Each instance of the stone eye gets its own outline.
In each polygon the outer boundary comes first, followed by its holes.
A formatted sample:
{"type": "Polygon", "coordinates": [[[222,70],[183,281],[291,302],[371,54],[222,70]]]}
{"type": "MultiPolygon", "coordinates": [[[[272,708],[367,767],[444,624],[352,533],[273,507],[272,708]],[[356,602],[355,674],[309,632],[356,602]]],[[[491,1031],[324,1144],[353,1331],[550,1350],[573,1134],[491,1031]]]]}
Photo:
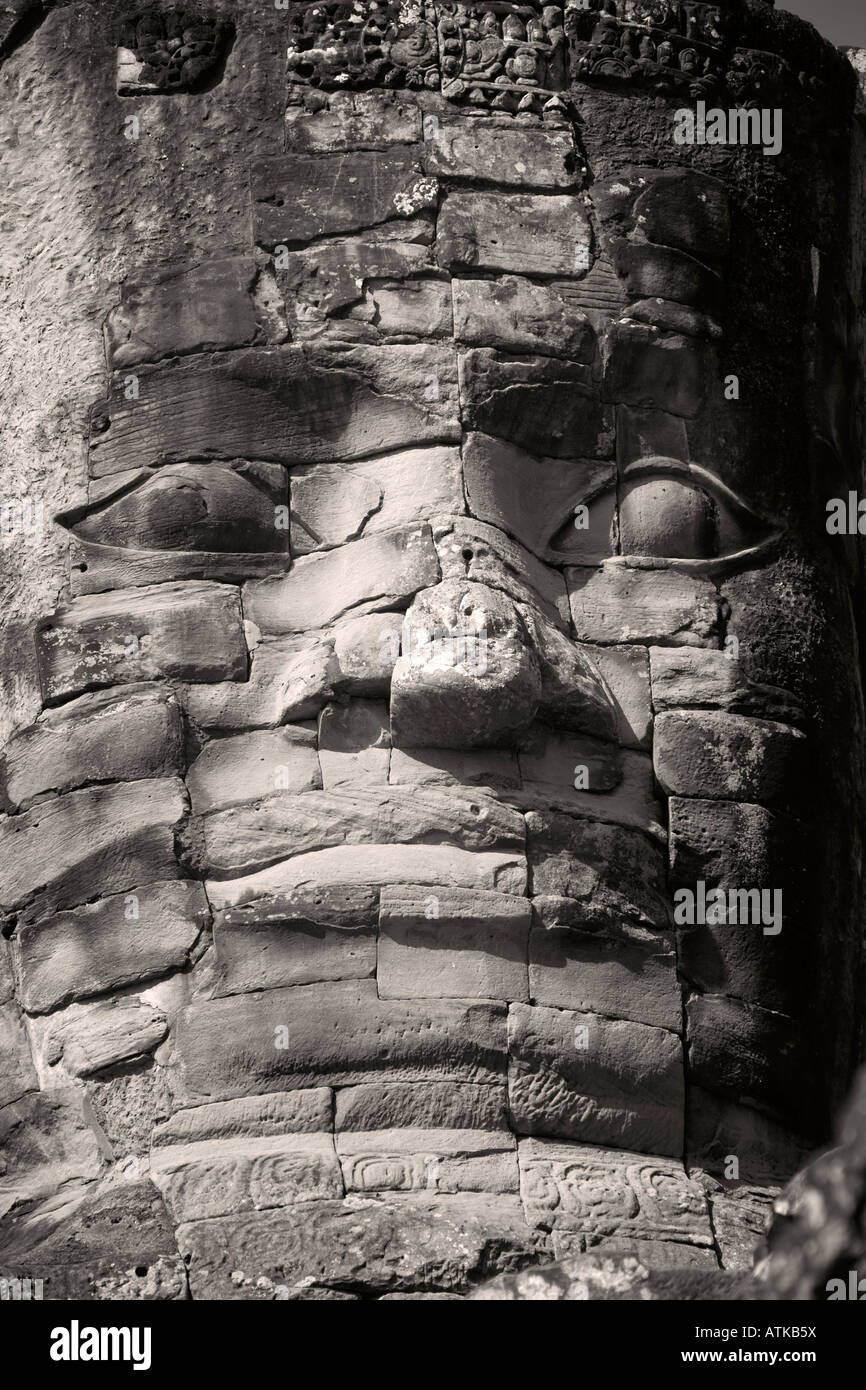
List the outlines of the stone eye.
{"type": "Polygon", "coordinates": [[[625,556],[662,558],[674,561],[727,564],[747,556],[751,559],[774,538],[773,528],[767,520],[759,516],[709,471],[697,465],[686,465],[672,460],[648,459],[629,466],[620,484],[618,514],[620,553],[625,556]]]}
{"type": "Polygon", "coordinates": [[[616,554],[633,559],[663,560],[707,573],[718,572],[736,566],[747,559],[752,562],[768,548],[778,534],[772,522],[758,514],[706,468],[669,458],[647,457],[627,466],[617,484],[598,488],[573,510],[583,514],[583,529],[575,529],[569,521],[554,538],[554,551],[577,563],[597,563],[616,554]]]}

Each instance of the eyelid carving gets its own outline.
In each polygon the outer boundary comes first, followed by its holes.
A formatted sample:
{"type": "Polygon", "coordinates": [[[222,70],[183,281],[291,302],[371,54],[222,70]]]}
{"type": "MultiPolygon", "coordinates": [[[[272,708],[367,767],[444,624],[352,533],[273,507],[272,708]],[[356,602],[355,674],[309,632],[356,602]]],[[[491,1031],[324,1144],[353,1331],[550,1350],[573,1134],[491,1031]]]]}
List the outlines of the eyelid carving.
{"type": "Polygon", "coordinates": [[[617,554],[637,566],[657,567],[661,563],[710,577],[762,559],[780,535],[778,527],[739,496],[712,471],[700,465],[663,457],[644,457],[625,467],[617,484],[594,490],[574,506],[575,513],[585,508],[584,543],[580,544],[574,521],[565,523],[553,541],[562,556],[573,562],[581,551],[579,563],[596,563],[617,554]]]}

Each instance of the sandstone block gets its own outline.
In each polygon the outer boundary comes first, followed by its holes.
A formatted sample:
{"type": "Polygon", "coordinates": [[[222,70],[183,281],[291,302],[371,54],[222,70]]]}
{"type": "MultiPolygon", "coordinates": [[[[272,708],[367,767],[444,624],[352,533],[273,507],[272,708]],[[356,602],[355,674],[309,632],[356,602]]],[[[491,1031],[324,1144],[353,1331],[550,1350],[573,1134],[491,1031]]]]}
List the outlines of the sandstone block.
{"type": "Polygon", "coordinates": [[[372,784],[361,789],[344,788],[305,794],[299,797],[273,796],[254,805],[210,814],[198,823],[204,865],[217,877],[252,872],[292,855],[346,844],[441,843],[451,841],[465,849],[522,849],[525,837],[523,819],[517,812],[482,794],[452,792],[434,787],[382,787],[372,784]]]}
{"type": "Polygon", "coordinates": [[[547,276],[570,276],[585,272],[593,238],[582,198],[566,195],[544,196],[529,194],[461,190],[449,192],[439,213],[437,224],[437,257],[442,268],[464,267],[547,276]]]}
{"type": "Polygon", "coordinates": [[[522,853],[468,850],[447,845],[380,844],[376,845],[348,845],[302,854],[242,878],[207,881],[208,897],[216,911],[222,911],[226,922],[278,921],[297,915],[294,903],[333,889],[370,888],[373,892],[390,884],[408,883],[482,889],[523,895],[526,884],[526,867],[522,853]]]}
{"type": "Polygon", "coordinates": [[[175,833],[188,809],[184,784],[174,778],[117,784],[74,791],[48,801],[25,813],[0,819],[0,856],[4,863],[1,908],[22,912],[21,924],[80,903],[147,884],[181,877],[175,854],[175,833]]]}
{"type": "Polygon", "coordinates": [[[340,688],[350,695],[369,697],[388,696],[393,668],[400,650],[400,637],[402,629],[402,614],[382,613],[347,619],[334,632],[334,653],[339,669],[340,688]]]}
{"type": "Polygon", "coordinates": [[[539,285],[515,276],[505,276],[498,280],[456,279],[452,281],[454,316],[453,330],[455,338],[468,346],[493,347],[516,353],[538,353],[592,362],[596,347],[595,333],[588,318],[575,310],[550,285],[539,285]]]}
{"type": "Polygon", "coordinates": [[[375,975],[377,951],[375,928],[351,927],[342,921],[335,927],[300,921],[229,924],[219,917],[214,929],[216,996],[325,981],[366,978],[375,975]]]}
{"type": "Polygon", "coordinates": [[[795,697],[780,689],[749,680],[738,661],[730,660],[725,652],[686,647],[675,648],[651,647],[650,654],[653,705],[657,711],[694,707],[714,707],[771,720],[796,723],[803,719],[803,709],[795,697]]]}
{"type": "Polygon", "coordinates": [[[426,175],[413,150],[390,149],[383,151],[354,151],[349,161],[341,154],[323,154],[312,157],[293,153],[254,159],[250,170],[257,242],[265,247],[309,241],[317,237],[355,231],[398,217],[409,217],[436,206],[438,187],[436,179],[426,175]]]}
{"type": "Polygon", "coordinates": [[[506,124],[485,120],[439,118],[431,137],[425,144],[423,163],[428,173],[441,177],[484,180],[507,186],[514,185],[525,188],[572,188],[579,182],[573,141],[569,131],[521,128],[510,121],[506,124]]]}
{"type": "MultiPolygon", "coordinates": [[[[638,749],[651,748],[653,719],[650,689],[650,667],[647,650],[640,646],[602,646],[586,644],[580,648],[581,654],[590,660],[601,676],[612,698],[616,717],[616,736],[623,747],[638,749]]],[[[677,650],[690,651],[698,649],[683,648],[677,650]]]]}
{"type": "Polygon", "coordinates": [[[503,1079],[498,1085],[455,1082],[370,1082],[342,1088],[335,1093],[335,1127],[338,1132],[355,1131],[388,1130],[408,1126],[418,1129],[464,1129],[508,1131],[506,1087],[503,1079]]]}
{"type": "Polygon", "coordinates": [[[229,681],[179,686],[179,698],[190,718],[202,729],[228,730],[277,725],[287,721],[314,718],[324,704],[334,696],[339,675],[331,637],[323,634],[293,635],[262,640],[253,650],[249,679],[245,681],[229,681]]]}
{"type": "Polygon", "coordinates": [[[252,581],[244,586],[244,602],[246,615],[268,633],[290,633],[325,627],[361,604],[384,608],[412,597],[418,591],[438,582],[439,567],[429,527],[424,525],[371,536],[322,554],[302,558],[285,578],[252,581]]]}
{"type": "Polygon", "coordinates": [[[713,1243],[706,1198],[701,1185],[687,1176],[681,1162],[632,1152],[534,1139],[520,1141],[519,1152],[522,1197],[530,1224],[583,1233],[589,1246],[607,1246],[611,1240],[677,1242],[711,1250],[713,1243]]]}
{"type": "Polygon", "coordinates": [[[682,1045],[676,1034],[634,1022],[609,1020],[600,1016],[513,1004],[509,1013],[509,1105],[515,1127],[522,1134],[565,1138],[656,1154],[673,1155],[682,1153],[684,1089],[682,1045]]]}
{"type": "Polygon", "coordinates": [[[7,743],[3,757],[3,777],[6,799],[13,810],[28,806],[37,796],[49,791],[68,791],[89,782],[124,781],[174,775],[183,771],[183,734],[178,701],[167,691],[144,686],[84,695],[57,709],[45,711],[29,729],[17,734],[7,743]]]}
{"type": "Polygon", "coordinates": [[[391,734],[388,707],[384,702],[354,699],[347,705],[328,705],[320,714],[318,726],[318,744],[323,784],[327,789],[358,781],[387,783],[390,757],[391,734]]]}
{"type": "Polygon", "coordinates": [[[316,749],[316,734],[310,729],[288,726],[279,729],[257,731],[226,738],[212,739],[190,766],[187,779],[193,812],[198,814],[282,793],[288,796],[321,787],[322,783],[316,749]]]}
{"type": "Polygon", "coordinates": [[[491,348],[473,348],[459,355],[459,378],[464,423],[467,429],[501,437],[536,456],[547,456],[558,459],[593,458],[607,459],[612,455],[612,413],[595,392],[590,369],[578,363],[552,357],[503,354],[491,348]]]}
{"type": "Polygon", "coordinates": [[[153,1147],[158,1147],[199,1144],[207,1141],[280,1136],[285,1134],[327,1132],[332,1129],[332,1092],[325,1087],[247,1097],[204,1105],[178,1111],[153,1130],[153,1147]]]}
{"type": "Polygon", "coordinates": [[[46,1013],[68,1002],[127,986],[186,966],[203,927],[209,922],[209,909],[200,883],[183,880],[148,884],[127,893],[116,894],[43,920],[37,925],[21,927],[15,939],[21,985],[20,994],[23,1007],[30,1013],[46,1013]]]}
{"type": "Polygon", "coordinates": [[[599,568],[568,568],[566,573],[573,619],[578,640],[605,644],[638,642],[669,646],[718,646],[719,602],[715,587],[707,581],[693,578],[672,570],[634,568],[621,562],[611,562],[599,568]]]}
{"type": "Polygon", "coordinates": [[[682,1025],[682,998],[677,976],[677,957],[670,941],[662,937],[654,942],[636,942],[555,924],[558,914],[553,906],[557,899],[542,898],[541,920],[534,923],[529,940],[529,978],[531,999],[537,1004],[621,1018],[674,1031],[682,1025]]]}
{"type": "Polygon", "coordinates": [[[407,886],[383,889],[381,898],[377,980],[381,998],[488,998],[510,1000],[529,998],[526,958],[531,913],[529,902],[502,894],[407,886]]]}
{"type": "Polygon", "coordinates": [[[372,1292],[426,1290],[462,1293],[493,1269],[509,1270],[543,1259],[550,1248],[544,1236],[527,1228],[517,1197],[457,1194],[445,1203],[430,1194],[387,1198],[368,1204],[328,1202],[305,1203],[278,1211],[247,1213],[183,1225],[178,1232],[179,1249],[188,1261],[193,1296],[232,1299],[273,1298],[275,1286],[289,1289],[289,1298],[313,1287],[361,1286],[372,1292]],[[235,1281],[235,1270],[245,1276],[235,1281]]]}
{"type": "Polygon", "coordinates": [[[94,411],[90,457],[93,478],[127,470],[131,456],[142,466],[183,461],[191,456],[252,458],[292,464],[331,463],[424,444],[458,442],[457,387],[452,351],[441,344],[413,344],[335,349],[295,345],[208,357],[140,372],[138,400],[128,403],[119,388],[94,411]]]}
{"type": "Polygon", "coordinates": [[[379,1000],[374,980],[309,985],[195,1003],[183,1011],[176,1024],[177,1060],[185,1093],[199,1101],[332,1084],[361,1084],[385,1073],[389,1081],[435,1081],[492,1082],[502,1078],[505,1065],[505,1009],[498,1004],[449,1000],[419,1003],[379,1000]]]}
{"type": "Polygon", "coordinates": [[[808,739],[801,731],[773,721],[755,719],[727,712],[704,711],[662,713],[656,718],[653,751],[655,778],[667,794],[759,803],[787,808],[800,802],[808,786],[808,739]]]}
{"type": "Polygon", "coordinates": [[[79,598],[40,625],[37,634],[37,649],[43,696],[49,704],[95,688],[171,677],[191,681],[246,680],[248,660],[238,590],[221,583],[193,582],[181,584],[164,584],[79,598]]]}
{"type": "Polygon", "coordinates": [[[402,1127],[384,1131],[353,1131],[337,1134],[336,1145],[347,1192],[422,1192],[448,1194],[460,1192],[518,1192],[517,1145],[513,1136],[503,1131],[402,1127]]]}
{"type": "Polygon", "coordinates": [[[117,1063],[146,1055],[162,1042],[168,1031],[168,1024],[163,1011],[139,999],[126,997],[119,1000],[89,1004],[74,1004],[52,1017],[45,1034],[42,1047],[45,1062],[52,1067],[62,1060],[64,1069],[73,1076],[89,1076],[117,1063]]]}
{"type": "Polygon", "coordinates": [[[175,1221],[182,1222],[230,1215],[245,1210],[266,1210],[318,1199],[341,1198],[344,1190],[332,1136],[327,1134],[297,1133],[210,1141],[154,1149],[150,1169],[154,1183],[161,1192],[175,1221]]]}
{"type": "Polygon", "coordinates": [[[251,257],[208,258],[205,264],[179,270],[156,279],[123,286],[121,302],[107,317],[105,332],[110,365],[120,368],[177,354],[244,346],[256,339],[257,327],[252,291],[256,272],[251,257]]]}

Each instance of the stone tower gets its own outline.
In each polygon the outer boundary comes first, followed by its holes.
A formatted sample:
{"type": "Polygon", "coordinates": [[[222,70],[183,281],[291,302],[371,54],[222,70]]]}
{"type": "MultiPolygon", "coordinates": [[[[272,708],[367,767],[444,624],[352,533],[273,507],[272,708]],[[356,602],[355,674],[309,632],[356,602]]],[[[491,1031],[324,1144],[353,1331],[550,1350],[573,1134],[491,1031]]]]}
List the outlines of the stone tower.
{"type": "Polygon", "coordinates": [[[47,1297],[339,1298],[465,1295],[482,1278],[580,1251],[627,1252],[660,1269],[747,1269],[774,1192],[826,1130],[860,1056],[864,725],[859,653],[864,614],[856,503],[863,453],[864,145],[856,67],[808,26],[760,1],[310,0],[36,4],[18,0],[1,20],[3,497],[4,729],[0,831],[0,1020],[7,1064],[1,1090],[0,1275],[44,1279],[47,1297]],[[854,529],[827,525],[834,498],[854,509],[854,529]]]}

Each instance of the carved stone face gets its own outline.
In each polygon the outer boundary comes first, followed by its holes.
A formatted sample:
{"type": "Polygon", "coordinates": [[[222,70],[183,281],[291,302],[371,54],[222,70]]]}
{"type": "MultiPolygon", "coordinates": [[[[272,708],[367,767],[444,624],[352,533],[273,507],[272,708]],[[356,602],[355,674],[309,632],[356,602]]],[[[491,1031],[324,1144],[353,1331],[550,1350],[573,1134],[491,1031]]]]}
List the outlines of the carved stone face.
{"type": "MultiPolygon", "coordinates": [[[[406,1241],[431,1208],[482,1247],[495,1235],[523,1258],[599,1246],[715,1265],[709,1194],[718,1238],[729,1212],[743,1212],[704,1171],[766,1186],[820,1128],[830,1068],[841,1086],[853,1052],[855,835],[827,846],[859,803],[845,759],[833,754],[832,728],[862,732],[845,556],[813,541],[816,457],[845,476],[844,399],[823,415],[817,388],[837,346],[843,293],[831,193],[805,193],[800,232],[790,233],[797,164],[780,192],[760,149],[733,154],[675,147],[671,118],[699,71],[725,71],[718,6],[293,6],[284,152],[249,150],[252,242],[129,278],[105,320],[109,397],[92,410],[86,498],[58,520],[71,534],[71,597],[36,634],[45,707],[8,745],[5,910],[42,1079],[88,1093],[108,1128],[137,1096],[154,1136],[149,1172],[182,1226],[194,1278],[225,1233],[230,1270],[277,1267],[345,1284],[324,1245],[339,1245],[345,1194],[382,1195],[376,1218],[406,1241]],[[303,1213],[288,1266],[281,1219],[297,1200],[320,1203],[316,1236],[303,1213]]],[[[120,92],[150,94],[155,81],[128,42],[120,92]]],[[[742,1220],[730,1214],[730,1252],[740,1248],[742,1220]]]]}

